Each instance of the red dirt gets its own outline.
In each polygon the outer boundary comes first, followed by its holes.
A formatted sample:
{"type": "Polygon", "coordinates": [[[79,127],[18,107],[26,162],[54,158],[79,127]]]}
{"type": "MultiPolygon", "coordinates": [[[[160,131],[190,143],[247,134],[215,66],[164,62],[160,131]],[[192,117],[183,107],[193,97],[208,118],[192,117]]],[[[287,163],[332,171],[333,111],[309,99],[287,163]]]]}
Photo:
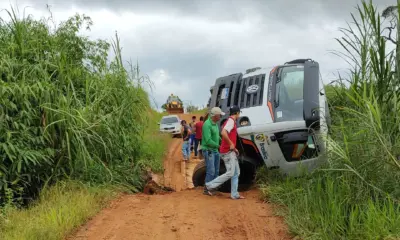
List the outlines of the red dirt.
{"type": "MultiPolygon", "coordinates": [[[[147,195],[143,194],[129,195],[124,195],[112,201],[110,205],[77,231],[70,239],[100,239],[106,240],[116,239],[120,240],[127,239],[160,239],[164,240],[181,239],[252,239],[256,240],[265,239],[290,239],[286,228],[281,219],[273,214],[272,206],[259,200],[257,188],[241,194],[247,198],[243,200],[231,200],[228,194],[222,193],[217,196],[206,196],[202,194],[202,188],[187,190],[193,187],[191,177],[194,166],[201,160],[193,159],[187,164],[181,162],[181,139],[173,139],[170,144],[169,150],[164,161],[165,172],[163,176],[153,176],[155,181],[169,187],[175,188],[176,192],[160,195],[147,195]]],[[[182,114],[181,118],[190,120],[191,115],[182,114]]]]}

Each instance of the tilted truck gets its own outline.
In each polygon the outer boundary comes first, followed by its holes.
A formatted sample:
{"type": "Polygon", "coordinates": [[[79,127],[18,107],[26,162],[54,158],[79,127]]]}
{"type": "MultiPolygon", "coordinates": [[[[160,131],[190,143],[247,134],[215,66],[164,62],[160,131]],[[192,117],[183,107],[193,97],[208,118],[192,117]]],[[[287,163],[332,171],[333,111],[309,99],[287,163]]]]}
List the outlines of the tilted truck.
{"type": "MultiPolygon", "coordinates": [[[[208,105],[209,110],[217,105],[227,114],[221,118],[218,124],[220,128],[229,116],[229,107],[233,105],[240,106],[242,113],[237,121],[238,135],[237,147],[239,151],[239,161],[241,172],[239,179],[239,188],[243,190],[250,186],[253,182],[257,168],[264,165],[269,169],[278,169],[284,174],[298,176],[305,172],[309,172],[326,161],[326,142],[324,137],[327,133],[330,122],[329,112],[323,84],[320,74],[318,62],[308,59],[297,59],[269,69],[263,68],[255,68],[247,70],[244,74],[238,73],[218,78],[210,90],[211,94],[208,105]]],[[[206,170],[204,160],[195,167],[193,174],[193,179],[194,186],[204,186],[206,170]]],[[[221,191],[230,191],[230,181],[228,181],[220,187],[221,191]]],[[[220,175],[226,171],[223,161],[221,159],[220,175]]]]}

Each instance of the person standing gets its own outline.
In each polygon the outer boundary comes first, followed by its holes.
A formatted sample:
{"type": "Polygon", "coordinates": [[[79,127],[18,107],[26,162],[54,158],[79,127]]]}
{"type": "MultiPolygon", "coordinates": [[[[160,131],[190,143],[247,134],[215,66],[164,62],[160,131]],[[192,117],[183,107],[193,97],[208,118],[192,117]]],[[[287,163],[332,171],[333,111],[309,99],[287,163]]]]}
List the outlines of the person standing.
{"type": "Polygon", "coordinates": [[[213,190],[231,178],[231,199],[243,199],[245,198],[238,193],[238,186],[240,171],[238,160],[237,156],[239,153],[236,147],[237,133],[237,129],[236,122],[240,114],[240,108],[237,106],[232,106],[230,109],[230,116],[227,121],[223,125],[221,133],[222,137],[222,142],[219,150],[222,158],[226,167],[226,171],[225,173],[209,182],[206,182],[205,187],[208,195],[213,195],[213,190]]]}
{"type": "Polygon", "coordinates": [[[198,154],[198,147],[200,143],[201,145],[202,137],[202,129],[204,122],[204,118],[202,115],[200,118],[200,121],[196,123],[194,129],[195,127],[195,131],[194,148],[194,154],[196,158],[198,154]]]}
{"type": "Polygon", "coordinates": [[[189,124],[189,125],[191,129],[190,142],[190,151],[193,151],[194,149],[195,135],[196,133],[195,128],[196,120],[196,116],[192,116],[192,120],[189,124]]]}
{"type": "MultiPolygon", "coordinates": [[[[219,129],[217,123],[225,113],[218,107],[215,107],[211,109],[209,117],[204,123],[202,129],[202,143],[201,147],[203,152],[204,157],[206,166],[206,175],[205,182],[207,183],[213,180],[219,175],[220,157],[218,149],[219,149],[220,141],[219,129]]],[[[208,191],[205,186],[204,190],[204,194],[209,194],[210,191],[208,191]]]]}
{"type": "Polygon", "coordinates": [[[190,128],[187,124],[185,120],[182,120],[181,123],[182,128],[181,133],[182,131],[182,137],[183,141],[182,148],[183,160],[185,161],[189,161],[190,153],[189,139],[191,132],[190,128]]]}

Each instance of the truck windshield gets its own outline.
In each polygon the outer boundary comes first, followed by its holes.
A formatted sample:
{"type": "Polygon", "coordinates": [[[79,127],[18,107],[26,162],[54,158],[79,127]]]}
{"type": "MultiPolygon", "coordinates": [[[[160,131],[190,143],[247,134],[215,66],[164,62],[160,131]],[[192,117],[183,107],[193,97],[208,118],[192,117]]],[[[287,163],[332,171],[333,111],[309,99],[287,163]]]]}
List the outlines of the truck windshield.
{"type": "Polygon", "coordinates": [[[301,64],[297,66],[290,66],[284,67],[279,70],[278,75],[276,86],[275,105],[275,122],[292,121],[303,120],[303,96],[304,74],[304,68],[301,64]]]}
{"type": "Polygon", "coordinates": [[[161,120],[161,124],[168,124],[177,123],[178,121],[179,120],[175,117],[170,117],[168,118],[164,118],[161,120]]]}

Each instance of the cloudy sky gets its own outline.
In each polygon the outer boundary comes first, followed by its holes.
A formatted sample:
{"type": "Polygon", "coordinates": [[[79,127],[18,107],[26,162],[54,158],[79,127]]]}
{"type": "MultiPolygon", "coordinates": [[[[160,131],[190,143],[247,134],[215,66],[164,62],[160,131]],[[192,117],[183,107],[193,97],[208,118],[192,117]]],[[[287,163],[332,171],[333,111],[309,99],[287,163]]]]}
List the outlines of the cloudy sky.
{"type": "MultiPolygon", "coordinates": [[[[209,96],[209,88],[218,77],[244,71],[253,67],[270,67],[298,58],[311,58],[319,62],[323,78],[325,82],[335,79],[338,71],[342,71],[348,67],[342,60],[329,52],[334,49],[340,49],[334,38],[342,36],[337,28],[346,26],[346,21],[351,21],[350,12],[356,12],[355,7],[359,1],[355,0],[233,0],[229,1],[221,0],[216,1],[206,0],[199,1],[176,0],[150,0],[146,1],[134,0],[17,0],[0,0],[0,9],[10,9],[10,5],[18,4],[21,14],[24,7],[31,6],[24,11],[38,18],[49,15],[46,9],[46,4],[51,5],[53,16],[58,21],[65,20],[76,13],[86,14],[92,18],[94,25],[91,31],[83,33],[94,38],[111,39],[118,30],[125,60],[138,59],[142,72],[148,75],[155,85],[152,95],[159,108],[171,93],[177,94],[185,102],[200,106],[205,105],[209,96]]],[[[397,0],[374,0],[379,9],[395,4],[397,0]]],[[[5,16],[3,11],[0,16],[5,16]]]]}

